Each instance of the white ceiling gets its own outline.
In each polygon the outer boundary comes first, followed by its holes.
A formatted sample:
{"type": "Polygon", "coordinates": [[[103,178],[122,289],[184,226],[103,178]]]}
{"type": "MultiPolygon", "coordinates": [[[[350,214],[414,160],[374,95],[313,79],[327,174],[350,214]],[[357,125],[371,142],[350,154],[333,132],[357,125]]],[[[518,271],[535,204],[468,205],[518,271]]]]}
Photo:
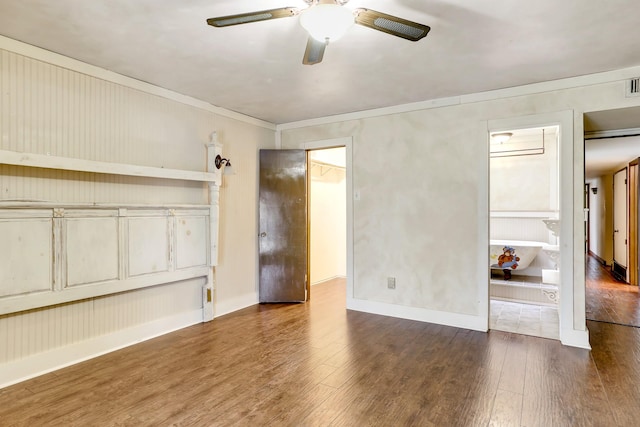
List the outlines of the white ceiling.
{"type": "Polygon", "coordinates": [[[599,139],[585,139],[585,178],[590,179],[607,174],[613,173],[632,160],[640,157],[640,118],[640,107],[628,107],[630,108],[617,109],[585,113],[584,118],[584,128],[586,135],[604,137],[599,139]],[[614,135],[628,135],[623,137],[611,137],[614,135]]]}
{"type": "Polygon", "coordinates": [[[585,141],[585,174],[586,180],[613,173],[621,169],[632,160],[636,159],[640,157],[640,136],[631,136],[627,137],[598,139],[585,141]]]}
{"type": "Polygon", "coordinates": [[[627,108],[615,109],[593,112],[584,113],[584,127],[585,133],[592,133],[628,129],[633,131],[625,133],[637,133],[632,130],[640,128],[640,107],[629,107],[627,108]]]}
{"type": "Polygon", "coordinates": [[[275,124],[478,92],[640,65],[640,29],[637,12],[637,0],[548,0],[526,1],[500,0],[351,0],[346,7],[365,7],[429,25],[432,30],[425,39],[415,43],[356,25],[342,38],[328,47],[322,63],[310,67],[301,64],[307,36],[295,17],[218,29],[206,25],[206,18],[287,6],[306,7],[301,0],[0,0],[0,34],[175,91],[275,124]]]}

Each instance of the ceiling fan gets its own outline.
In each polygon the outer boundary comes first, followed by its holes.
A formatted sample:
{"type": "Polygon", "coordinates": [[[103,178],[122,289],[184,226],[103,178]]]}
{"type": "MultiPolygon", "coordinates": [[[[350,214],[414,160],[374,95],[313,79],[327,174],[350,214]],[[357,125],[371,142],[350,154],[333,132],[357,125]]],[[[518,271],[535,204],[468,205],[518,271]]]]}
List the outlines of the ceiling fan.
{"type": "Polygon", "coordinates": [[[310,33],[303,59],[303,64],[310,65],[316,64],[322,61],[325,49],[329,43],[338,39],[354,24],[361,25],[412,41],[418,41],[427,35],[430,30],[428,26],[369,9],[363,8],[350,9],[343,6],[350,0],[304,0],[309,6],[305,8],[287,7],[212,18],[207,19],[208,24],[215,27],[224,27],[287,17],[300,16],[300,24],[310,33]]]}

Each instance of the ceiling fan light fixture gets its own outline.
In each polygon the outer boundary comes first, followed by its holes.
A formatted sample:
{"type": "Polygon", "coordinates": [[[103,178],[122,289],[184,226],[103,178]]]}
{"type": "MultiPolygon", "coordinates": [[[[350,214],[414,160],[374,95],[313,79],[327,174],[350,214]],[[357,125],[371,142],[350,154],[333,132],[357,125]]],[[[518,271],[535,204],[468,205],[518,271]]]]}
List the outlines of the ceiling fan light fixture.
{"type": "Polygon", "coordinates": [[[315,39],[324,43],[335,41],[345,34],[348,29],[356,22],[352,11],[337,4],[317,4],[303,11],[300,15],[300,25],[315,39]]]}

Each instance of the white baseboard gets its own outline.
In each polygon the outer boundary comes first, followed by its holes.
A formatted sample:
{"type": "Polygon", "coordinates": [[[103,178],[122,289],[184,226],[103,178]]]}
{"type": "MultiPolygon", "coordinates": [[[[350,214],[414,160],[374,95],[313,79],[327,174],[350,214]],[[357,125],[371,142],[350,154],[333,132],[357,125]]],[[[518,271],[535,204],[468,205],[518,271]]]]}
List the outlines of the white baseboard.
{"type": "Polygon", "coordinates": [[[97,337],[91,339],[5,363],[0,365],[0,388],[6,387],[89,359],[150,339],[199,323],[203,321],[203,309],[198,309],[118,331],[113,333],[97,337]]]}
{"type": "MultiPolygon", "coordinates": [[[[402,306],[379,302],[348,298],[347,301],[347,309],[375,314],[388,316],[431,323],[485,332],[489,330],[488,319],[481,316],[476,316],[445,312],[430,310],[421,308],[402,306]]],[[[572,330],[560,330],[562,345],[581,348],[590,350],[589,338],[589,334],[588,330],[582,331],[570,329],[572,330]]]]}
{"type": "Polygon", "coordinates": [[[336,275],[331,277],[322,279],[315,282],[311,283],[311,286],[314,286],[320,284],[336,279],[346,279],[346,276],[340,275],[336,275]]]}
{"type": "Polygon", "coordinates": [[[221,301],[217,301],[215,307],[215,318],[256,304],[259,302],[257,293],[253,292],[229,299],[221,301]]]}
{"type": "Polygon", "coordinates": [[[577,330],[571,329],[560,329],[560,339],[562,344],[568,346],[581,348],[591,350],[591,347],[589,341],[589,331],[585,329],[584,331],[577,330]]]}
{"type": "Polygon", "coordinates": [[[388,316],[437,324],[473,330],[484,332],[488,332],[488,318],[477,316],[437,311],[421,308],[404,306],[352,298],[347,298],[347,309],[375,314],[388,316]]]}

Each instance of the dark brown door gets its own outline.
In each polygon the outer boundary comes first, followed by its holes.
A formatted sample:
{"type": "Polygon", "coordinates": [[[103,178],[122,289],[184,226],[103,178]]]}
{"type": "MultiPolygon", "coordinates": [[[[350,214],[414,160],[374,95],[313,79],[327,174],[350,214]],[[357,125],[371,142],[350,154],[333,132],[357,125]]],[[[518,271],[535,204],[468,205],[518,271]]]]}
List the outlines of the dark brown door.
{"type": "Polygon", "coordinates": [[[307,258],[306,150],[260,150],[259,215],[259,299],[260,303],[285,302],[299,302],[306,301],[307,258]]]}

